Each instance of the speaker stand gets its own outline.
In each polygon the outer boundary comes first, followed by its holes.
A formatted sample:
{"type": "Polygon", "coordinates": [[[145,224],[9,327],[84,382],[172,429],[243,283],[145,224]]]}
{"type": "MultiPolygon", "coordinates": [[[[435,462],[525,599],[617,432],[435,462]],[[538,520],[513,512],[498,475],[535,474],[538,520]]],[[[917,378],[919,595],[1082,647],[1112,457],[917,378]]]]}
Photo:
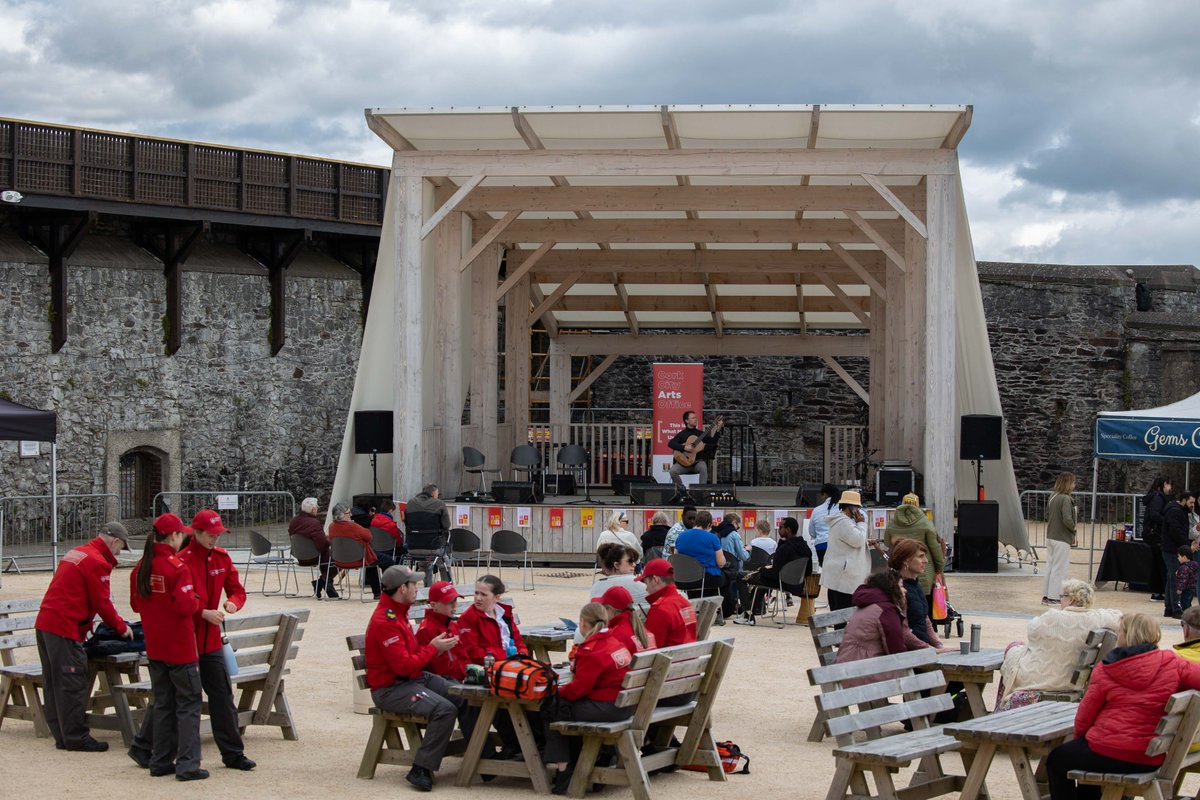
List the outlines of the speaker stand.
{"type": "Polygon", "coordinates": [[[378,451],[374,448],[371,453],[371,461],[373,476],[373,485],[375,494],[379,494],[377,471],[377,459],[378,451]]]}
{"type": "Polygon", "coordinates": [[[984,491],[982,481],[982,465],[983,461],[982,457],[977,459],[973,460],[976,470],[977,484],[976,499],[981,502],[984,501],[984,491]]]}

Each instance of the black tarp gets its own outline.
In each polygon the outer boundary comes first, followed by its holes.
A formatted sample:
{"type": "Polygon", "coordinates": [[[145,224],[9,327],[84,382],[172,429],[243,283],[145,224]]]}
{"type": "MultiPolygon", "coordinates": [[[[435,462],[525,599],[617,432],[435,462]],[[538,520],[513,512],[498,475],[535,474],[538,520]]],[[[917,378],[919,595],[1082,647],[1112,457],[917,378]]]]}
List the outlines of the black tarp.
{"type": "Polygon", "coordinates": [[[0,399],[0,440],[18,440],[56,442],[57,417],[55,412],[38,410],[5,400],[0,399]]]}

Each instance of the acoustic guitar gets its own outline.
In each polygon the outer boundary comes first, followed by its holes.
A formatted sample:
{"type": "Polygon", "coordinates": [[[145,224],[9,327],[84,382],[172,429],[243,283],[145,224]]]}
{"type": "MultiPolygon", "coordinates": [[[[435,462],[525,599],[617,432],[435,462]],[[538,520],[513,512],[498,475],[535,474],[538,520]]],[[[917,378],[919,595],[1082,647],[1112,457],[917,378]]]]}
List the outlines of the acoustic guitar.
{"type": "Polygon", "coordinates": [[[690,447],[691,451],[674,451],[674,461],[684,467],[689,468],[694,465],[700,452],[704,450],[705,444],[704,439],[708,438],[721,430],[724,424],[724,416],[718,416],[715,422],[699,435],[691,435],[684,443],[685,448],[690,447]]]}

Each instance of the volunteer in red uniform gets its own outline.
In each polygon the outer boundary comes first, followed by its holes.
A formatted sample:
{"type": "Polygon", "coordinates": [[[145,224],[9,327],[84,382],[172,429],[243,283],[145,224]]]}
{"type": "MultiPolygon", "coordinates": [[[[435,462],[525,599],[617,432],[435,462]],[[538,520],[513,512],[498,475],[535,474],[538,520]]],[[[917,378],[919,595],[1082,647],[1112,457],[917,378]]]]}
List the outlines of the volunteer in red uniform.
{"type": "Polygon", "coordinates": [[[175,514],[163,514],[154,520],[153,535],[148,535],[143,556],[131,574],[131,606],[141,614],[154,701],[150,711],[154,735],[149,768],[152,776],[174,774],[181,782],[208,778],[208,772],[200,768],[200,748],[201,682],[196,638],[193,618],[202,607],[190,570],[177,553],[183,542],[183,534],[193,532],[175,514]]]}
{"type": "Polygon", "coordinates": [[[433,660],[425,667],[427,671],[460,682],[465,680],[468,661],[458,622],[454,617],[459,594],[450,581],[438,581],[429,588],[429,604],[424,617],[416,633],[417,642],[422,645],[428,644],[435,638],[441,635],[446,635],[461,640],[454,648],[437,654],[433,660]]]}
{"type": "Polygon", "coordinates": [[[101,752],[108,749],[108,744],[93,738],[85,721],[89,690],[87,656],[81,644],[91,629],[94,617],[98,614],[107,626],[126,638],[132,638],[132,632],[116,611],[110,599],[110,574],[116,563],[116,554],[127,547],[128,532],[119,522],[109,522],[93,540],[68,552],[61,560],[43,599],[35,623],[35,635],[44,683],[44,706],[46,719],[57,748],[75,751],[101,752]]]}
{"type": "Polygon", "coordinates": [[[409,608],[416,599],[420,577],[407,566],[392,566],[383,573],[381,580],[382,595],[366,629],[366,677],[375,705],[384,711],[419,714],[429,719],[421,744],[414,755],[412,767],[405,779],[420,791],[431,791],[433,784],[432,773],[438,770],[455,726],[456,718],[461,722],[465,739],[470,739],[472,726],[465,701],[449,695],[450,681],[427,670],[435,657],[454,648],[459,639],[444,633],[436,636],[426,644],[419,644],[408,619],[409,608]]]}
{"type": "MultiPolygon", "coordinates": [[[[233,695],[231,679],[224,660],[222,624],[226,614],[236,613],[246,603],[246,594],[227,550],[216,546],[218,537],[227,531],[218,513],[212,510],[200,510],[192,520],[193,537],[189,545],[180,551],[179,556],[189,568],[201,606],[193,620],[198,649],[201,684],[208,703],[212,731],[225,767],[251,771],[257,763],[245,756],[233,695]],[[221,604],[222,591],[227,599],[221,604]]],[[[130,757],[143,768],[149,768],[153,730],[152,716],[148,718],[129,750],[130,757]]]]}
{"type": "Polygon", "coordinates": [[[606,590],[598,600],[608,608],[609,617],[607,626],[612,634],[621,640],[632,653],[656,647],[643,624],[641,613],[634,605],[632,594],[624,586],[612,586],[606,590]]]}
{"type": "Polygon", "coordinates": [[[557,769],[553,784],[553,794],[566,794],[579,753],[571,751],[578,741],[577,737],[566,737],[551,728],[552,722],[610,722],[628,719],[635,711],[635,707],[617,708],[615,701],[633,656],[622,640],[607,627],[608,607],[601,603],[591,601],[580,610],[580,627],[586,631],[586,638],[576,651],[572,680],[561,686],[556,697],[544,704],[542,714],[545,736],[545,763],[557,769]]]}
{"type": "Polygon", "coordinates": [[[376,550],[378,568],[382,570],[396,564],[405,552],[403,534],[395,520],[395,514],[396,504],[390,499],[384,499],[379,508],[372,518],[370,525],[372,529],[377,528],[384,530],[395,540],[394,546],[386,550],[376,550]]]}
{"type": "Polygon", "coordinates": [[[665,559],[654,559],[646,565],[638,580],[645,583],[651,607],[646,616],[645,626],[649,635],[653,636],[657,647],[667,647],[696,641],[696,613],[690,602],[676,589],[673,566],[665,559]]]}

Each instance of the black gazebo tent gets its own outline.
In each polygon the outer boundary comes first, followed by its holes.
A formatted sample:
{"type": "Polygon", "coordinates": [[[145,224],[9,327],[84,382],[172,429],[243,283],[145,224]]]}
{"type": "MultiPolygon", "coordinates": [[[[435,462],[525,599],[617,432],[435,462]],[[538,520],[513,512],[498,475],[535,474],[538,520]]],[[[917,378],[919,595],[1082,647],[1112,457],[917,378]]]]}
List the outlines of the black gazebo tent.
{"type": "MultiPolygon", "coordinates": [[[[56,441],[57,431],[57,412],[39,410],[6,400],[0,399],[0,440],[13,441],[43,441],[51,443],[51,464],[50,511],[53,554],[52,564],[56,569],[58,558],[56,441]]],[[[0,524],[0,564],[3,560],[3,526],[0,524]]]]}

